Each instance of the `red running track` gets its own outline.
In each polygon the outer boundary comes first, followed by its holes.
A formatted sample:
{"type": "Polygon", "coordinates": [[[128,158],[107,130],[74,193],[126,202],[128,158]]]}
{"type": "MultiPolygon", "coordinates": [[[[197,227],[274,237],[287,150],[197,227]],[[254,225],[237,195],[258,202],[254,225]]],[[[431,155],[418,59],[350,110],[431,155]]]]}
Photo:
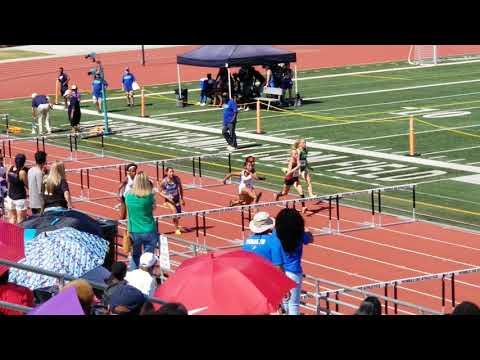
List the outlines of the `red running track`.
{"type": "MultiPolygon", "coordinates": [[[[83,91],[90,91],[91,79],[87,74],[94,64],[82,56],[70,56],[12,62],[0,63],[0,99],[30,96],[34,92],[39,93],[54,94],[56,77],[59,67],[63,66],[71,78],[70,84],[74,83],[83,91]]],[[[297,68],[302,69],[311,69],[375,63],[394,61],[407,61],[410,45],[277,45],[282,48],[297,52],[297,68]]],[[[121,87],[120,80],[123,69],[128,65],[141,85],[150,85],[168,83],[173,83],[177,82],[176,57],[198,46],[151,49],[146,50],[146,66],[140,65],[140,51],[127,51],[98,54],[98,59],[102,61],[110,88],[117,89],[121,87]]],[[[480,52],[480,45],[440,45],[439,50],[440,56],[462,55],[480,52]]],[[[208,72],[216,73],[217,69],[212,69],[189,66],[181,66],[181,77],[183,81],[194,81],[204,76],[208,72]]]]}
{"type": "MultiPolygon", "coordinates": [[[[472,268],[480,265],[480,235],[459,229],[450,228],[420,221],[412,223],[351,232],[345,234],[316,236],[313,244],[305,247],[303,261],[304,273],[350,286],[354,286],[421,275],[472,268]]],[[[117,212],[114,208],[118,203],[114,195],[118,187],[118,170],[112,170],[90,173],[90,200],[74,202],[74,208],[106,218],[117,218],[117,212]],[[100,200],[94,199],[106,196],[110,198],[100,200]]],[[[194,229],[182,235],[185,240],[204,242],[210,246],[217,247],[238,244],[249,231],[241,232],[241,216],[239,212],[233,212],[206,216],[207,236],[200,235],[197,240],[194,229]]],[[[233,185],[221,185],[217,179],[203,178],[203,184],[216,186],[190,189],[186,191],[186,201],[185,212],[226,206],[237,190],[233,185]]],[[[398,286],[398,299],[441,311],[441,283],[438,279],[398,286]]],[[[468,300],[480,303],[480,273],[460,276],[456,281],[455,294],[457,303],[468,300]]],[[[94,154],[79,151],[79,160],[66,162],[66,166],[70,169],[89,166],[117,164],[126,161],[113,158],[82,159],[94,154]]],[[[314,205],[317,212],[305,217],[307,227],[315,231],[326,226],[328,222],[328,209],[321,205],[314,205]]],[[[366,218],[369,212],[343,206],[340,210],[345,222],[366,218]]],[[[47,143],[46,148],[49,161],[68,158],[70,154],[68,150],[47,143]]],[[[37,147],[33,142],[15,142],[11,153],[24,152],[30,160],[37,147]]],[[[75,198],[80,196],[80,178],[78,173],[69,173],[68,178],[72,194],[75,198]]],[[[357,306],[361,298],[356,294],[341,294],[339,299],[357,306]]],[[[160,221],[159,228],[162,233],[173,233],[173,227],[171,221],[160,221]]],[[[180,224],[186,228],[195,228],[194,218],[183,218],[180,224]]],[[[154,166],[140,166],[152,179],[156,176],[154,166]]],[[[185,183],[192,183],[192,174],[177,172],[185,183]]],[[[158,203],[155,215],[168,214],[158,198],[158,203]]],[[[264,189],[263,202],[273,198],[273,192],[264,189]]],[[[411,309],[399,307],[399,314],[416,313],[411,309]]],[[[340,313],[353,313],[352,309],[340,305],[340,313]]],[[[274,215],[282,208],[272,207],[265,209],[274,215]]],[[[305,280],[304,289],[313,290],[312,283],[305,280]]],[[[450,298],[450,281],[447,281],[447,298],[450,298]]],[[[172,245],[176,251],[186,251],[181,246],[172,245]]],[[[447,302],[446,312],[452,311],[451,302],[447,302]]],[[[385,221],[391,221],[395,218],[386,216],[385,221]]],[[[391,314],[394,308],[390,305],[388,309],[391,314]]],[[[320,290],[333,290],[323,286],[320,290]]],[[[390,287],[389,295],[394,296],[390,287]]]]}

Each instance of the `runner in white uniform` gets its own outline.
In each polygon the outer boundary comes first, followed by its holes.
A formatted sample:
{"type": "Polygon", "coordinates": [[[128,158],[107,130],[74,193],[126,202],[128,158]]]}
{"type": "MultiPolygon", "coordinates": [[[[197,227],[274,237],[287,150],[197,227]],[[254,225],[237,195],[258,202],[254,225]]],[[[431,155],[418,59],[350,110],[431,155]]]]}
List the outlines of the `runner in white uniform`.
{"type": "Polygon", "coordinates": [[[126,219],[127,213],[126,215],[125,196],[127,192],[131,191],[133,184],[134,179],[136,175],[137,165],[133,163],[126,165],[127,176],[124,178],[119,187],[118,192],[120,196],[120,219],[122,220],[126,219]]]}
{"type": "Polygon", "coordinates": [[[233,172],[226,175],[223,181],[226,185],[227,180],[234,176],[240,177],[240,181],[238,189],[238,195],[237,199],[230,201],[230,206],[243,205],[248,205],[253,202],[258,203],[262,194],[261,192],[257,194],[254,187],[254,180],[265,180],[265,177],[258,177],[254,168],[255,162],[255,158],[249,155],[245,160],[244,165],[244,169],[239,172],[233,172]]]}

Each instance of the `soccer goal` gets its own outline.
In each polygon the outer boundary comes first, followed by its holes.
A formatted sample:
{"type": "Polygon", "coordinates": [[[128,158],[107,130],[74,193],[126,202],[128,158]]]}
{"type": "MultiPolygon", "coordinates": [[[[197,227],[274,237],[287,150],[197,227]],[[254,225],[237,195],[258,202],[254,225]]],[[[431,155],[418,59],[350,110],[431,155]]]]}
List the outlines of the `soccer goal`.
{"type": "Polygon", "coordinates": [[[409,52],[408,60],[409,64],[414,65],[436,65],[438,62],[438,50],[437,45],[412,45],[409,52]]]}

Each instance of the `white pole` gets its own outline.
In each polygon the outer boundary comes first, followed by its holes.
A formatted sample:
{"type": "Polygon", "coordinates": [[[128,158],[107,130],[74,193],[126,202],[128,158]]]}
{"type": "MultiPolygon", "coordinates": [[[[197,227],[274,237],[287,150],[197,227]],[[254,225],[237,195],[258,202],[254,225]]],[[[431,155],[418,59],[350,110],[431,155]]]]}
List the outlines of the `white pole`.
{"type": "Polygon", "coordinates": [[[297,67],[295,63],[294,69],[295,83],[295,93],[297,96],[298,92],[298,82],[297,71],[297,67]]]}
{"type": "Polygon", "coordinates": [[[180,68],[178,63],[177,66],[177,78],[178,84],[179,98],[181,98],[181,89],[180,72],[180,68]]]}
{"type": "Polygon", "coordinates": [[[226,65],[228,74],[229,91],[229,98],[232,99],[231,88],[231,81],[230,70],[228,66],[228,62],[226,65]]]}
{"type": "Polygon", "coordinates": [[[437,47],[435,44],[433,47],[433,64],[436,65],[437,63],[437,47]]]}

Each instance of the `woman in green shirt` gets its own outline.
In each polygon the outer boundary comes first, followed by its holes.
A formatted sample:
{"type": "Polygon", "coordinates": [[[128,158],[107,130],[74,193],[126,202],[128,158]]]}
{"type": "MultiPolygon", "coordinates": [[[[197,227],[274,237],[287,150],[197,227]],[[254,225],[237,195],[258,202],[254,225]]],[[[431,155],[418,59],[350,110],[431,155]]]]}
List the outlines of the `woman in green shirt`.
{"type": "Polygon", "coordinates": [[[142,245],[144,252],[149,252],[153,253],[158,241],[158,234],[155,220],[153,216],[153,212],[155,208],[155,198],[153,192],[153,188],[152,184],[144,172],[138,172],[134,179],[132,190],[125,195],[125,201],[127,209],[127,214],[128,228],[133,243],[132,250],[132,258],[133,264],[131,264],[132,270],[138,268],[139,264],[139,260],[142,253],[142,245]]]}

